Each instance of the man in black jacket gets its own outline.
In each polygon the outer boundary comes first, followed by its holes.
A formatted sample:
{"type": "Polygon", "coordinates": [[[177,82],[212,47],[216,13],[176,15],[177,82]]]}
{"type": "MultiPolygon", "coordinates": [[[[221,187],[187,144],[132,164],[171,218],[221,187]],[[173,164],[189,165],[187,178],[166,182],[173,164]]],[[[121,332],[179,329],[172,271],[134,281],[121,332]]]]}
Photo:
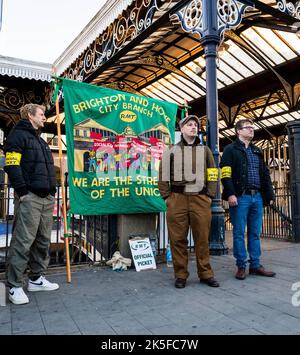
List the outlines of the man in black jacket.
{"type": "Polygon", "coordinates": [[[223,199],[228,201],[231,221],[233,225],[233,249],[237,267],[236,279],[243,280],[246,278],[246,273],[247,251],[245,245],[245,229],[247,225],[247,242],[250,266],[249,273],[257,275],[271,277],[275,276],[275,272],[267,271],[260,263],[261,249],[260,238],[263,216],[263,205],[273,204],[275,198],[269,172],[263,160],[263,155],[260,149],[251,143],[254,136],[254,126],[252,121],[248,119],[244,119],[237,122],[235,129],[237,136],[237,140],[233,143],[225,147],[220,165],[221,171],[221,178],[223,186],[223,199]]]}
{"type": "Polygon", "coordinates": [[[42,274],[48,268],[49,258],[49,250],[52,226],[52,217],[54,205],[56,188],[56,179],[53,159],[51,151],[47,144],[40,136],[40,129],[43,128],[46,120],[44,107],[34,104],[28,104],[21,108],[21,119],[12,130],[7,139],[4,149],[6,158],[4,170],[8,175],[11,184],[15,191],[15,203],[14,219],[11,243],[8,256],[7,281],[10,287],[9,296],[10,301],[15,304],[24,304],[30,302],[23,290],[23,276],[27,268],[29,268],[29,274],[28,291],[51,291],[59,288],[58,284],[49,282],[42,274]]]}

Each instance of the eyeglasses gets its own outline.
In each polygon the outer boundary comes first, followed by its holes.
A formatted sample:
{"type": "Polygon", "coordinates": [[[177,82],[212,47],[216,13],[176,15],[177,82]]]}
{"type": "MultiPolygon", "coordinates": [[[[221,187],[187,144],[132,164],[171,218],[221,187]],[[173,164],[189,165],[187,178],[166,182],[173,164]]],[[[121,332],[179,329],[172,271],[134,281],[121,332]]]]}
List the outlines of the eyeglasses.
{"type": "Polygon", "coordinates": [[[239,129],[241,130],[246,129],[251,130],[249,129],[254,130],[254,127],[252,126],[245,126],[239,129]]]}

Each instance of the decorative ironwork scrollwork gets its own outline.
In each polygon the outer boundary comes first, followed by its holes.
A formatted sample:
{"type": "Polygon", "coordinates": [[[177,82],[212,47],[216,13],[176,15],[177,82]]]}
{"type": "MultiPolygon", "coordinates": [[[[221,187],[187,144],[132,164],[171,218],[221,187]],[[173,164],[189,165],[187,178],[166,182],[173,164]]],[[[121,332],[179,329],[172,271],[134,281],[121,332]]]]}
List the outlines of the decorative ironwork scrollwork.
{"type": "MultiPolygon", "coordinates": [[[[218,34],[221,37],[227,29],[228,30],[238,27],[237,26],[241,23],[245,10],[249,6],[237,0],[217,0],[218,34]]],[[[183,8],[172,15],[171,20],[174,21],[179,20],[183,30],[186,32],[198,33],[201,39],[203,37],[203,33],[204,29],[203,24],[203,0],[193,0],[183,8]]]]}
{"type": "Polygon", "coordinates": [[[36,94],[34,91],[31,91],[21,92],[16,89],[6,89],[0,92],[0,106],[9,109],[18,110],[24,105],[30,103],[43,104],[43,100],[41,96],[36,94]]]}
{"type": "Polygon", "coordinates": [[[280,11],[285,13],[291,16],[297,18],[295,19],[300,19],[300,1],[295,2],[297,3],[288,2],[285,0],[277,0],[277,6],[280,11]]]}
{"type": "Polygon", "coordinates": [[[218,18],[218,32],[221,37],[225,31],[236,28],[242,21],[243,15],[245,11],[248,6],[241,2],[236,0],[218,0],[217,6],[218,12],[217,10],[218,18]]]}
{"type": "Polygon", "coordinates": [[[109,60],[111,58],[125,46],[153,23],[155,17],[159,11],[164,11],[172,4],[172,0],[139,0],[126,10],[98,37],[95,40],[85,52],[76,60],[74,64],[65,71],[64,76],[65,77],[75,80],[82,81],[99,67],[109,60]]]}
{"type": "Polygon", "coordinates": [[[146,65],[158,67],[179,75],[189,80],[190,80],[190,77],[184,73],[184,72],[177,68],[167,60],[161,56],[149,56],[147,57],[134,60],[127,62],[122,63],[122,64],[129,65],[146,65]]]}
{"type": "Polygon", "coordinates": [[[171,20],[174,21],[179,20],[184,31],[187,32],[198,33],[200,37],[202,37],[203,27],[203,21],[202,23],[203,15],[202,0],[192,0],[189,4],[174,14],[172,15],[171,20]]]}
{"type": "Polygon", "coordinates": [[[123,81],[119,81],[121,82],[112,82],[101,86],[108,88],[115,89],[115,90],[119,90],[135,94],[142,95],[143,97],[143,93],[137,91],[127,83],[123,81]]]}

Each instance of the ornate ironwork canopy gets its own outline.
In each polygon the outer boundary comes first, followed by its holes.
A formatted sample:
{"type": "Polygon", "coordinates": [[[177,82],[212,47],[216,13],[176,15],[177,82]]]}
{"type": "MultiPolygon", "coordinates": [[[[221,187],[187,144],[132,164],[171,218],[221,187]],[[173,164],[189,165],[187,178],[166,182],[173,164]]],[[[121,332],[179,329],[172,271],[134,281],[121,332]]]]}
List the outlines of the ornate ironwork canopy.
{"type": "MultiPolygon", "coordinates": [[[[205,117],[206,73],[204,48],[201,40],[206,31],[203,13],[202,0],[162,1],[156,0],[118,2],[122,11],[116,17],[90,44],[70,65],[64,68],[65,57],[58,60],[54,66],[59,70],[57,74],[73,79],[134,92],[156,98],[175,102],[182,105],[186,102],[192,107],[192,112],[205,117]]],[[[300,73],[298,69],[300,64],[300,2],[280,0],[217,0],[217,30],[221,40],[218,50],[218,80],[220,120],[219,125],[221,138],[230,138],[234,133],[232,128],[236,119],[242,116],[255,119],[257,129],[262,136],[267,135],[265,128],[276,134],[282,133],[283,126],[289,121],[299,118],[300,92],[300,73]]],[[[80,41],[80,37],[75,40],[74,45],[80,41]]],[[[116,2],[107,2],[106,7],[116,2]]]]}
{"type": "MultiPolygon", "coordinates": [[[[181,105],[188,103],[192,112],[205,118],[206,76],[205,53],[202,41],[205,30],[205,17],[203,13],[203,0],[183,0],[179,1],[165,0],[109,0],[99,12],[54,64],[57,75],[122,90],[130,91],[151,97],[175,102],[181,105]]],[[[256,137],[266,138],[271,135],[281,135],[286,123],[300,117],[299,109],[300,103],[300,2],[281,0],[217,0],[217,31],[220,38],[218,49],[218,71],[217,84],[219,91],[219,126],[220,138],[226,143],[234,134],[233,127],[235,120],[241,117],[250,117],[254,119],[257,130],[256,137]]],[[[49,104],[50,98],[50,66],[8,58],[0,57],[0,121],[2,127],[8,127],[18,118],[16,114],[21,105],[30,101],[49,104]]],[[[55,133],[55,126],[51,121],[47,127],[48,132],[55,133]]]]}
{"type": "Polygon", "coordinates": [[[19,109],[25,104],[30,103],[45,104],[50,107],[50,103],[46,103],[47,93],[50,89],[51,73],[52,68],[51,64],[47,64],[23,60],[15,58],[0,56],[0,126],[4,131],[8,131],[19,119],[19,109]]]}

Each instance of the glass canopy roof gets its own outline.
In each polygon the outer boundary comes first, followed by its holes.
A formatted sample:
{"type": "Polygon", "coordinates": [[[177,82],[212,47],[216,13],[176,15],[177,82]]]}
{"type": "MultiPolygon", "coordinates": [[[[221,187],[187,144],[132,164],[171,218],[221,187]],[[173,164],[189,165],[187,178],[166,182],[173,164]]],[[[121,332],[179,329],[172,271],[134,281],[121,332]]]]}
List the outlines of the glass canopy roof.
{"type": "MultiPolygon", "coordinates": [[[[266,70],[270,67],[274,68],[281,64],[300,57],[300,36],[296,34],[287,32],[254,26],[246,29],[240,33],[240,37],[245,45],[243,47],[230,38],[225,37],[225,41],[221,44],[218,59],[218,90],[237,83],[245,79],[258,74],[266,70]]],[[[203,54],[180,68],[186,77],[175,73],[171,73],[144,88],[140,91],[147,96],[163,100],[174,102],[180,105],[194,101],[205,96],[205,82],[206,78],[205,67],[205,60],[203,54]]],[[[282,101],[265,108],[257,129],[284,123],[295,119],[299,119],[300,115],[299,111],[286,113],[289,109],[285,102],[282,101]]],[[[220,133],[226,136],[234,136],[234,129],[226,129],[226,123],[221,120],[219,124],[220,128],[220,133]]],[[[254,107],[252,117],[255,118],[261,116],[263,109],[254,107]]],[[[169,56],[167,59],[171,62],[174,60],[169,56]]],[[[237,118],[244,117],[238,114],[237,118]]]]}
{"type": "MultiPolygon", "coordinates": [[[[233,127],[235,120],[244,117],[254,118],[256,130],[271,130],[275,126],[282,126],[289,121],[300,118],[300,50],[300,36],[297,32],[297,20],[292,24],[293,18],[277,10],[277,0],[254,0],[255,4],[261,4],[264,8],[248,8],[240,25],[236,28],[226,32],[218,51],[217,86],[219,90],[219,129],[221,136],[229,138],[234,135],[233,127]]],[[[167,11],[179,2],[170,0],[163,11],[155,15],[155,22],[159,22],[160,16],[164,15],[165,20],[151,30],[151,25],[140,41],[131,46],[129,40],[122,48],[122,54],[99,66],[91,76],[88,72],[84,80],[93,84],[132,92],[154,98],[190,106],[192,112],[198,114],[201,118],[205,118],[206,74],[204,52],[199,35],[184,32],[179,24],[168,20],[167,11]]],[[[102,47],[97,47],[97,43],[102,41],[101,34],[77,59],[63,74],[74,80],[81,69],[86,53],[88,58],[92,58],[90,54],[97,56],[102,47]]]]}
{"type": "MultiPolygon", "coordinates": [[[[184,104],[184,100],[192,100],[205,95],[205,61],[202,56],[181,67],[181,70],[194,81],[200,85],[198,86],[183,78],[175,74],[170,74],[163,78],[141,90],[144,93],[152,97],[170,101],[180,104],[184,104]]],[[[296,58],[300,56],[300,40],[299,35],[268,29],[253,27],[244,31],[241,36],[245,41],[253,50],[264,58],[271,66],[275,66],[289,60],[296,58]]],[[[263,71],[266,67],[261,61],[243,50],[231,40],[227,40],[225,43],[226,49],[220,52],[218,60],[219,64],[218,71],[218,88],[220,89],[263,71]]]]}

